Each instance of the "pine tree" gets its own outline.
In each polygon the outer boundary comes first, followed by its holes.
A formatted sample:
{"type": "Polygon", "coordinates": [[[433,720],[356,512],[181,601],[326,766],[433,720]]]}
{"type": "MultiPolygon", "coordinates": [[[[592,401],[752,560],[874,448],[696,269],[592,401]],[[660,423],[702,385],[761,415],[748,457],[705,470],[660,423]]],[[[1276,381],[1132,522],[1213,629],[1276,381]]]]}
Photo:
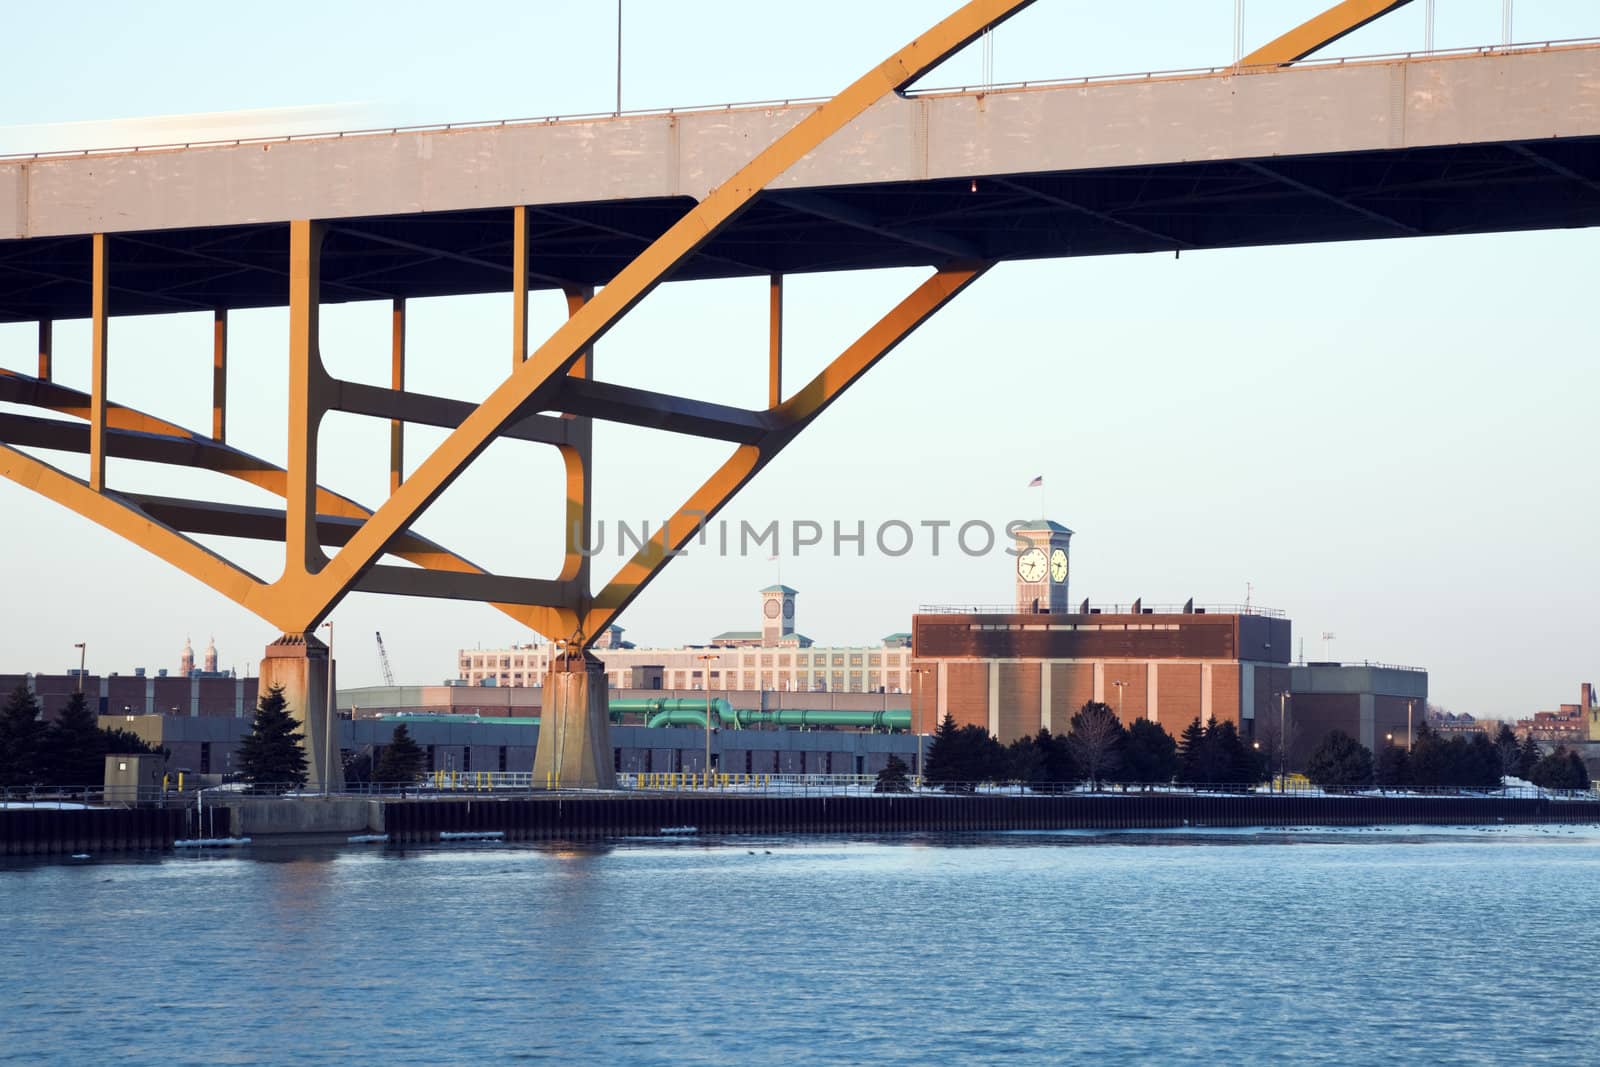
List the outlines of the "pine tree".
{"type": "Polygon", "coordinates": [[[395,727],[389,743],[384,748],[378,761],[375,780],[381,783],[395,783],[408,784],[416,781],[422,774],[424,762],[424,753],[411,737],[405,723],[400,723],[395,727]]]}
{"type": "Polygon", "coordinates": [[[1480,732],[1475,734],[1465,745],[1464,757],[1460,775],[1460,784],[1467,788],[1497,790],[1503,786],[1503,754],[1501,748],[1485,734],[1480,732]]]}
{"type": "Polygon", "coordinates": [[[1523,742],[1519,754],[1516,776],[1525,780],[1530,781],[1534,769],[1543,756],[1542,750],[1530,730],[1523,742]]]}
{"type": "Polygon", "coordinates": [[[1373,761],[1371,752],[1343,731],[1335,730],[1328,734],[1307,760],[1307,775],[1314,784],[1333,791],[1346,791],[1371,784],[1373,776],[1373,761]]]}
{"type": "Polygon", "coordinates": [[[1454,758],[1447,740],[1424,722],[1418,729],[1408,760],[1411,785],[1423,789],[1435,789],[1452,785],[1454,777],[1454,758]]]}
{"type": "Polygon", "coordinates": [[[1408,753],[1404,749],[1391,743],[1386,745],[1376,756],[1374,775],[1376,785],[1387,789],[1403,789],[1411,784],[1408,753]]]}
{"type": "Polygon", "coordinates": [[[1007,776],[1009,780],[1019,783],[1032,783],[1038,780],[1040,769],[1043,764],[1044,755],[1034,736],[1025,735],[1013,741],[1006,749],[1008,771],[1007,776]]]}
{"type": "Polygon", "coordinates": [[[1178,781],[1184,784],[1193,785],[1204,784],[1209,780],[1204,777],[1205,751],[1205,731],[1201,724],[1200,720],[1197,716],[1184,730],[1178,742],[1178,781]]]}
{"type": "Polygon", "coordinates": [[[44,732],[41,747],[41,766],[50,784],[67,787],[86,787],[100,785],[104,776],[104,758],[107,748],[107,734],[99,728],[98,718],[89,708],[84,693],[74,692],[58,717],[44,732]]]}
{"type": "Polygon", "coordinates": [[[1493,742],[1500,758],[1502,776],[1516,776],[1520,767],[1521,753],[1521,746],[1510,726],[1502,723],[1493,742]]]}
{"type": "Polygon", "coordinates": [[[908,777],[909,767],[896,755],[891,755],[883,769],[878,773],[874,787],[874,793],[909,793],[911,789],[908,777]]]}
{"type": "Polygon", "coordinates": [[[307,767],[302,735],[295,730],[297,724],[288,711],[282,687],[276,685],[260,697],[250,733],[241,740],[236,755],[236,766],[244,780],[254,786],[300,788],[307,781],[307,767]]]}
{"type": "Polygon", "coordinates": [[[32,785],[43,779],[42,768],[38,765],[40,742],[44,726],[38,721],[40,709],[36,699],[25,683],[18,685],[0,708],[0,788],[32,785]]]}
{"type": "Polygon", "coordinates": [[[1170,783],[1177,773],[1179,765],[1177,743],[1157,722],[1142,718],[1134,721],[1129,727],[1123,745],[1123,764],[1128,780],[1147,786],[1170,783]]]}
{"type": "Polygon", "coordinates": [[[1215,747],[1215,757],[1218,768],[1217,783],[1227,785],[1253,787],[1265,779],[1265,760],[1253,746],[1247,745],[1232,722],[1224,722],[1216,725],[1212,742],[1215,747]]]}
{"type": "Polygon", "coordinates": [[[1572,783],[1571,788],[1582,791],[1588,791],[1591,786],[1590,776],[1585,763],[1577,751],[1569,752],[1569,761],[1571,765],[1570,779],[1572,783]]]}
{"type": "Polygon", "coordinates": [[[929,784],[949,789],[953,786],[966,780],[962,775],[961,743],[959,739],[960,728],[956,724],[952,714],[947,712],[936,731],[927,753],[924,780],[929,784]]]}
{"type": "Polygon", "coordinates": [[[1034,740],[1041,753],[1041,761],[1038,773],[1038,785],[1049,792],[1068,792],[1076,787],[1082,776],[1065,735],[1061,734],[1052,735],[1048,729],[1042,728],[1034,740]]]}

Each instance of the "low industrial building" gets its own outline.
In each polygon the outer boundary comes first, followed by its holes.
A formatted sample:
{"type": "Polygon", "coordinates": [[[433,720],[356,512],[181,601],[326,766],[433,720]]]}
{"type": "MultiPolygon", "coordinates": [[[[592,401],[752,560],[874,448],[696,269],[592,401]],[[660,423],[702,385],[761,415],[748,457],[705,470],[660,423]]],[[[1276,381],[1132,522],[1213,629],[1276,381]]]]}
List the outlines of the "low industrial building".
{"type": "MultiPolygon", "coordinates": [[[[819,646],[795,629],[797,591],[781,584],[761,589],[761,629],[723,631],[704,644],[662,648],[639,648],[621,639],[621,628],[613,627],[592,650],[605,665],[611,689],[750,691],[770,690],[794,693],[908,693],[911,685],[910,634],[902,632],[888,635],[875,646],[819,646]]],[[[558,649],[550,643],[531,643],[496,649],[461,649],[458,659],[459,680],[470,686],[542,688],[558,649]]]]}
{"type": "MultiPolygon", "coordinates": [[[[538,722],[517,718],[478,718],[468,715],[418,714],[337,721],[337,745],[343,754],[370,753],[377,758],[401,722],[425,754],[425,770],[465,774],[481,772],[531,772],[539,730],[538,722]]],[[[712,769],[722,773],[777,774],[877,774],[895,754],[913,768],[917,759],[917,739],[909,734],[846,730],[716,729],[711,736],[712,769]]],[[[103,716],[102,725],[123,728],[170,751],[167,772],[219,777],[231,772],[239,743],[250,730],[249,720],[214,717],[103,716]]],[[[614,768],[623,773],[681,772],[698,773],[705,769],[706,734],[701,728],[626,726],[611,727],[614,768]]]]}

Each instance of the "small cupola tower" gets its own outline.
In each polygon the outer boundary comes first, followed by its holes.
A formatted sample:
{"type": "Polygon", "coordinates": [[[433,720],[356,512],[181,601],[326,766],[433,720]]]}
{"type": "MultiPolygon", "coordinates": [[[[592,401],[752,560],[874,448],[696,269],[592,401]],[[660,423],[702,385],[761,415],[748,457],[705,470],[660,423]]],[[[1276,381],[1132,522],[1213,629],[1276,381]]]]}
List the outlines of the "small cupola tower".
{"type": "Polygon", "coordinates": [[[797,591],[784,585],[778,584],[762,589],[762,645],[775,645],[794,633],[795,601],[797,591]]]}

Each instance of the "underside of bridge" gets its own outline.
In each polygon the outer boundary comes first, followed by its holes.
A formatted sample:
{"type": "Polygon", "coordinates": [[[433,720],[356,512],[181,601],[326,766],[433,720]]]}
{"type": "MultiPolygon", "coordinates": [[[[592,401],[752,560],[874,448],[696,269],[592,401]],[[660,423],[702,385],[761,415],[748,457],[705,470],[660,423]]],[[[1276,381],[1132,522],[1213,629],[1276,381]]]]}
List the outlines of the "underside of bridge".
{"type": "MultiPolygon", "coordinates": [[[[283,630],[288,647],[319,648],[312,634],[349,591],[484,601],[567,648],[567,668],[547,700],[536,770],[565,785],[611,785],[605,679],[587,648],[699,528],[864,372],[998,261],[1583,226],[1600,224],[1600,136],[1574,136],[1216,159],[795,187],[779,179],[850,123],[1030,1],[973,0],[792,127],[704,196],[670,195],[106,232],[64,233],[0,240],[0,321],[39,322],[38,374],[0,372],[0,400],[49,414],[0,412],[0,472],[169,561],[283,630]],[[768,406],[732,408],[596,380],[594,343],[662,281],[752,276],[769,278],[768,406]],[[496,439],[531,441],[556,447],[566,468],[566,560],[556,576],[494,575],[410,529],[418,516],[496,439]],[[725,460],[622,568],[596,589],[582,545],[588,542],[595,418],[717,440],[733,446],[725,460]],[[106,396],[111,317],[191,311],[214,315],[213,420],[203,432],[118,405],[106,396]],[[479,405],[405,389],[406,301],[420,297],[509,291],[514,295],[504,381],[479,405]],[[783,278],[789,274],[889,267],[926,267],[927,277],[813,378],[794,389],[782,377],[783,278]],[[228,444],[226,381],[229,310],[287,305],[290,310],[289,453],[282,467],[228,444]],[[317,485],[318,426],[329,411],[391,420],[390,497],[373,509],[317,485]],[[392,303],[392,381],[387,389],[333,378],[318,353],[318,308],[327,302],[383,300],[392,303]],[[284,498],[281,510],[119,492],[105,483],[107,458],[136,459],[228,474],[284,498]],[[80,392],[52,380],[52,321],[83,317],[92,320],[92,388],[80,392]],[[205,535],[251,538],[284,545],[283,575],[267,583],[193,539],[205,535]],[[526,295],[539,288],[564,291],[570,316],[547,340],[530,345],[526,295]],[[445,440],[406,476],[401,431],[406,423],[448,429],[445,440]],[[35,457],[34,448],[86,454],[90,475],[82,480],[35,457]]],[[[1347,0],[1247,57],[1240,77],[1285,66],[1401,3],[1347,0]]],[[[323,737],[323,713],[308,687],[299,701],[309,731],[323,737]]]]}

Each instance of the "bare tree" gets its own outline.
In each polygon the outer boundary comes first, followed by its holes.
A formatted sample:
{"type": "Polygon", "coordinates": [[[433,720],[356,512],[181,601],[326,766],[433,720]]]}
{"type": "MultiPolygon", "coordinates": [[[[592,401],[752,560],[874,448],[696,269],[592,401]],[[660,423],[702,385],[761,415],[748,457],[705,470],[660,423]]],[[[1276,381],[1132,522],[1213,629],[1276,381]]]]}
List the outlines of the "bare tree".
{"type": "Polygon", "coordinates": [[[1092,789],[1098,789],[1103,781],[1116,771],[1121,762],[1121,747],[1125,732],[1114,710],[1107,704],[1091,701],[1072,717],[1067,742],[1081,772],[1090,781],[1092,789]]]}

